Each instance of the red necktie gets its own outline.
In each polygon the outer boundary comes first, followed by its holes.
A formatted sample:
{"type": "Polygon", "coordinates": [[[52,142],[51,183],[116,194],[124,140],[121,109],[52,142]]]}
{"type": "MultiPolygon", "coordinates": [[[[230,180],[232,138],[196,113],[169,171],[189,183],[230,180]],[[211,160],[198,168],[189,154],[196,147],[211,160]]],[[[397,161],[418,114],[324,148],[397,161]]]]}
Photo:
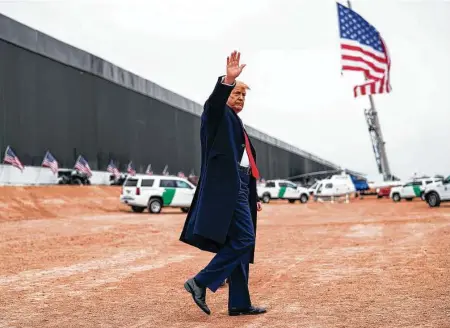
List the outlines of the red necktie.
{"type": "Polygon", "coordinates": [[[259,179],[259,172],[251,150],[250,143],[246,132],[244,131],[245,140],[247,155],[248,155],[251,167],[252,174],[255,179],[259,179]]]}

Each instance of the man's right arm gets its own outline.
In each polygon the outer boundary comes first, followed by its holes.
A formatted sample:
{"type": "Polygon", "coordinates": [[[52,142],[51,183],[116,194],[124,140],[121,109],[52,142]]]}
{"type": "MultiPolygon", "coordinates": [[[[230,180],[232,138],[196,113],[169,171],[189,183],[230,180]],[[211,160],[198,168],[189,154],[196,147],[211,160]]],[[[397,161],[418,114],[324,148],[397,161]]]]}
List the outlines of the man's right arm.
{"type": "Polygon", "coordinates": [[[240,64],[240,52],[234,51],[227,57],[226,68],[226,75],[219,77],[214,90],[208,99],[205,104],[204,112],[202,116],[204,118],[209,122],[218,122],[223,116],[225,110],[225,106],[229,96],[234,88],[236,79],[241,73],[246,64],[240,64]]]}
{"type": "Polygon", "coordinates": [[[226,76],[222,76],[218,78],[218,79],[214,89],[212,93],[207,100],[204,106],[204,110],[203,115],[204,119],[209,123],[218,122],[223,116],[228,98],[232,91],[235,85],[235,81],[230,81],[226,76]]]}

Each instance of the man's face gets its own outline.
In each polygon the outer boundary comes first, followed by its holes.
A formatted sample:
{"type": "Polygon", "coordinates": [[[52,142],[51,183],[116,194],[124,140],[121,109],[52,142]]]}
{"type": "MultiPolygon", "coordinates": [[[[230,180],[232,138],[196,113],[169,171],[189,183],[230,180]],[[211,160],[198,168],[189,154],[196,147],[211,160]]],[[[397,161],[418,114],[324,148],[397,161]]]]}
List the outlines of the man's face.
{"type": "Polygon", "coordinates": [[[234,88],[229,97],[227,101],[227,105],[233,109],[236,113],[239,113],[243,109],[245,101],[246,93],[246,89],[244,86],[237,84],[234,88]]]}

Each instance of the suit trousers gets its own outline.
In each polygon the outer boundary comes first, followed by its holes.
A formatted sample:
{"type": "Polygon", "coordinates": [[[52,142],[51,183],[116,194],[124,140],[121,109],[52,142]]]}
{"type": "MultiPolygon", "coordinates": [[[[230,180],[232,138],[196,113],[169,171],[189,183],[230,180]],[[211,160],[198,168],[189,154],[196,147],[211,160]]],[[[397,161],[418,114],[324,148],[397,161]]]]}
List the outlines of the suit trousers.
{"type": "Polygon", "coordinates": [[[229,295],[228,308],[248,308],[251,304],[248,286],[249,263],[251,252],[255,244],[255,235],[249,203],[249,186],[250,176],[243,172],[239,171],[240,185],[236,206],[224,246],[220,249],[207,266],[198,273],[194,278],[200,286],[209,288],[214,293],[225,279],[229,278],[229,295]]]}

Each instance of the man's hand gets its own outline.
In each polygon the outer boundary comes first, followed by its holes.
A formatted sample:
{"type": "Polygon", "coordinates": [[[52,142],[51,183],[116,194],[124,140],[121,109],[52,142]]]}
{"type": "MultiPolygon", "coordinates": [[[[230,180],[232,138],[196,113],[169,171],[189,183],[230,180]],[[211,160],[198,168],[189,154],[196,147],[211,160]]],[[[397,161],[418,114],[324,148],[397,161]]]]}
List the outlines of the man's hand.
{"type": "Polygon", "coordinates": [[[261,211],[262,209],[262,203],[261,202],[257,202],[257,211],[261,211]]]}
{"type": "Polygon", "coordinates": [[[240,52],[235,51],[231,53],[231,55],[227,57],[227,60],[226,75],[223,82],[227,84],[234,84],[235,80],[241,73],[246,64],[244,64],[240,65],[240,52]]]}

